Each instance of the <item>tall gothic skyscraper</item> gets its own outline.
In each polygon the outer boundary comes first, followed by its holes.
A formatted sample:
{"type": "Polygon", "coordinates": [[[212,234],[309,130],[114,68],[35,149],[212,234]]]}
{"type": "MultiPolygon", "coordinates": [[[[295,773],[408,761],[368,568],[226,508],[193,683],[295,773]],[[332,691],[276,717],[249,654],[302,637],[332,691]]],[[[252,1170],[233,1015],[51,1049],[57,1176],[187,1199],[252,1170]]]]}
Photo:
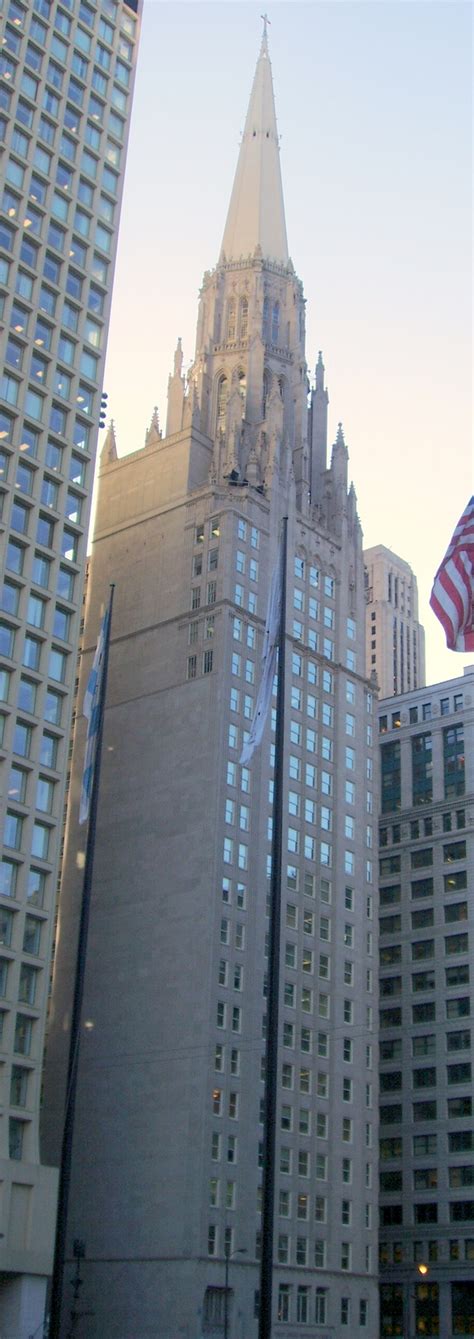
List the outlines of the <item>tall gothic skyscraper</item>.
{"type": "MultiPolygon", "coordinates": [[[[236,1339],[257,1334],[268,908],[274,753],[273,716],[248,767],[238,763],[255,704],[270,576],[276,561],[281,516],[289,515],[281,1020],[277,1146],[275,1318],[294,1335],[316,1325],[318,1334],[376,1334],[376,1094],[375,1090],[376,946],[373,897],[375,818],[373,702],[365,671],[365,600],[361,533],[341,425],[327,466],[327,398],[321,354],[308,406],[303,290],[288,253],[270,60],[264,31],[219,259],[204,277],[199,304],[195,358],[185,381],[179,341],[169,385],[166,437],[154,414],[144,448],[118,459],[113,431],[104,445],[88,596],[80,695],[84,689],[110,579],[116,586],[80,1071],[69,1238],[86,1238],[83,1303],[91,1312],[87,1334],[107,1339],[223,1334],[228,1263],[228,1333],[236,1339]]],[[[52,1161],[58,1150],[84,838],[76,822],[84,743],[81,724],[77,729],[55,968],[45,1099],[45,1150],[52,1161]]]]}
{"type": "Polygon", "coordinates": [[[0,550],[2,586],[0,626],[0,741],[2,774],[2,853],[0,885],[0,1057],[2,1069],[0,1147],[2,1195],[0,1255],[0,1331],[6,1335],[40,1334],[54,1239],[57,1170],[41,1163],[38,1131],[43,1051],[76,660],[81,615],[84,564],[112,286],[138,38],[140,0],[8,0],[1,6],[0,115],[2,182],[0,202],[0,550]]]}
{"type": "Polygon", "coordinates": [[[425,685],[425,644],[424,629],[418,618],[418,591],[416,577],[408,563],[381,544],[364,551],[366,600],[366,663],[369,672],[376,675],[381,698],[408,692],[425,685]]]}

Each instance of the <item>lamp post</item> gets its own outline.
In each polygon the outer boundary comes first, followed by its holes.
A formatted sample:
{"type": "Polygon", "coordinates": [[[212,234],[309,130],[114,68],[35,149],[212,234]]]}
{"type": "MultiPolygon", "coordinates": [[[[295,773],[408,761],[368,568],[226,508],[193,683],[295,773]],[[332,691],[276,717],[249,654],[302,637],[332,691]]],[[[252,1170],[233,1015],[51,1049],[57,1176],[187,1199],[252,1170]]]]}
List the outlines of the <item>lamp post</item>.
{"type": "MultiPolygon", "coordinates": [[[[413,1279],[411,1273],[408,1278],[406,1290],[404,1288],[404,1329],[406,1333],[406,1339],[411,1339],[412,1333],[412,1303],[414,1303],[416,1310],[416,1287],[412,1289],[413,1279]]],[[[429,1267],[426,1263],[420,1262],[417,1266],[417,1273],[421,1278],[425,1278],[429,1273],[429,1267]]],[[[415,1328],[416,1326],[416,1314],[415,1316],[415,1328]]]]}
{"type": "Polygon", "coordinates": [[[231,1253],[226,1242],[224,1256],[225,1254],[225,1278],[224,1301],[224,1339],[228,1339],[228,1288],[229,1266],[229,1262],[237,1255],[247,1254],[247,1248],[238,1248],[231,1253]]]}

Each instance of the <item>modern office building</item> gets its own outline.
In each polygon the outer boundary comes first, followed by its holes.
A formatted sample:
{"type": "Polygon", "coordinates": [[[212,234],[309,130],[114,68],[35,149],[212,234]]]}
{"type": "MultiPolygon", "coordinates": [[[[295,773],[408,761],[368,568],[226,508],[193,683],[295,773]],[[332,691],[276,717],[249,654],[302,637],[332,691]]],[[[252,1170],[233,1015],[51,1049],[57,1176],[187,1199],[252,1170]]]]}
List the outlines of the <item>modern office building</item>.
{"type": "Polygon", "coordinates": [[[424,630],[418,619],[418,593],[416,577],[408,564],[382,544],[364,550],[366,602],[366,659],[367,673],[376,673],[381,698],[408,692],[425,684],[425,651],[424,630]]]}
{"type": "Polygon", "coordinates": [[[41,1163],[38,1131],[41,1073],[76,658],[81,612],[82,586],[105,351],[138,36],[138,4],[108,0],[5,0],[1,22],[0,111],[2,186],[0,200],[0,492],[2,578],[0,652],[3,858],[1,868],[0,1057],[2,1070],[0,1144],[0,1329],[4,1335],[35,1334],[44,1305],[45,1281],[51,1267],[58,1171],[41,1163]]]}
{"type": "Polygon", "coordinates": [[[382,797],[380,848],[380,1206],[381,1335],[470,1336],[474,1333],[474,1146],[472,1052],[474,909],[474,666],[461,677],[379,703],[382,797]]]}
{"type": "MultiPolygon", "coordinates": [[[[118,459],[112,431],[104,446],[88,595],[81,686],[83,692],[111,579],[115,594],[94,881],[76,1122],[68,1253],[76,1235],[86,1240],[81,1301],[90,1312],[87,1334],[104,1339],[217,1335],[253,1338],[257,1327],[268,914],[274,754],[273,711],[260,748],[246,767],[238,762],[255,706],[270,577],[277,558],[281,516],[289,517],[282,913],[283,928],[277,1148],[274,1334],[374,1335],[378,1327],[377,1249],[376,932],[374,889],[376,826],[376,711],[365,669],[365,596],[361,533],[340,425],[327,469],[327,398],[320,356],[308,414],[303,290],[288,253],[270,61],[264,33],[219,258],[201,286],[194,362],[185,385],[180,344],[169,384],[167,436],[153,419],[144,448],[118,459]]],[[[82,724],[76,732],[46,1074],[45,1143],[51,1160],[59,1141],[64,1073],[84,839],[76,817],[84,748],[82,724]]]]}

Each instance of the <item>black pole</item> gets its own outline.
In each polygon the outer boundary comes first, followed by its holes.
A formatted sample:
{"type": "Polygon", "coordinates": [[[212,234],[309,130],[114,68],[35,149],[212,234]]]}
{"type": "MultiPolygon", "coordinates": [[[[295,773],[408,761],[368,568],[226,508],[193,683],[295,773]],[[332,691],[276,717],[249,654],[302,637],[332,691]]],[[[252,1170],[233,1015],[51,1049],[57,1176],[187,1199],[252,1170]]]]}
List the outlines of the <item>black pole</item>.
{"type": "Polygon", "coordinates": [[[269,968],[268,979],[267,1028],[265,1056],[265,1092],[262,1227],[258,1339],[271,1339],[275,1180],[276,1125],[278,1080],[278,1022],[279,1012],[282,849],[284,725],[286,600],[287,548],[288,518],[284,516],[282,539],[282,581],[279,637],[273,811],[271,862],[269,968]]]}
{"type": "Polygon", "coordinates": [[[225,1249],[225,1280],[224,1303],[224,1339],[228,1339],[228,1287],[229,1267],[230,1251],[226,1242],[225,1249]]]}
{"type": "Polygon", "coordinates": [[[77,952],[69,1052],[64,1126],[60,1168],[56,1232],[50,1306],[49,1339],[60,1339],[61,1329],[61,1306],[63,1285],[73,1138],[82,1011],[95,846],[103,731],[114,586],[111,584],[108,616],[107,635],[105,640],[100,690],[97,735],[97,743],[91,792],[77,952]]]}

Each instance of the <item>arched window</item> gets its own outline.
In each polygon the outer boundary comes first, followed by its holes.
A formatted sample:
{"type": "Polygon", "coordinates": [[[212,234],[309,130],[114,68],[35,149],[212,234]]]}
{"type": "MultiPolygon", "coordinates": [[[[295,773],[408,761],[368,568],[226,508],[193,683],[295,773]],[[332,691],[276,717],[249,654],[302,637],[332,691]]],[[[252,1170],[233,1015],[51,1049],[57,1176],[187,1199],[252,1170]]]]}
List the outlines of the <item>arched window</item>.
{"type": "Polygon", "coordinates": [[[279,339],[279,302],[274,302],[272,310],[272,330],[271,341],[273,345],[278,345],[279,339]]]}
{"type": "Polygon", "coordinates": [[[269,298],[265,296],[263,306],[263,320],[262,335],[264,340],[267,341],[269,337],[269,298]]]}
{"type": "Polygon", "coordinates": [[[231,341],[235,340],[236,334],[236,306],[235,299],[231,299],[228,304],[227,315],[227,340],[231,341]]]}
{"type": "Polygon", "coordinates": [[[221,376],[218,383],[217,394],[217,415],[218,425],[225,418],[228,394],[228,384],[226,376],[221,376]]]}
{"type": "Polygon", "coordinates": [[[265,369],[263,379],[263,417],[265,418],[266,414],[267,404],[271,386],[271,374],[265,369]]]}
{"type": "Polygon", "coordinates": [[[246,376],[244,372],[240,370],[239,375],[239,390],[242,402],[242,419],[245,415],[246,397],[246,376]]]}
{"type": "Polygon", "coordinates": [[[248,332],[248,301],[246,297],[241,298],[240,311],[240,339],[246,339],[248,332]]]}
{"type": "Polygon", "coordinates": [[[280,397],[283,402],[284,398],[284,378],[279,376],[278,381],[278,385],[279,389],[280,397]]]}

